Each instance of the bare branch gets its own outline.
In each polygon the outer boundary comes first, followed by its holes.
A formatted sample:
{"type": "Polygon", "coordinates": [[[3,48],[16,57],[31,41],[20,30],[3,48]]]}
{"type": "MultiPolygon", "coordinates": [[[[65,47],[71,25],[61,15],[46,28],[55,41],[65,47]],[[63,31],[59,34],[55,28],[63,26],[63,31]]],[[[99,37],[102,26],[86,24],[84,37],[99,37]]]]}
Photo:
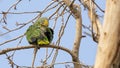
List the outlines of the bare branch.
{"type": "Polygon", "coordinates": [[[94,2],[94,0],[91,1],[98,7],[98,9],[104,13],[105,11],[98,6],[100,5],[96,5],[98,4],[94,2]]]}
{"type": "Polygon", "coordinates": [[[5,54],[8,60],[10,65],[11,65],[12,68],[14,68],[14,66],[19,67],[17,64],[15,64],[11,58],[12,57],[7,54],[5,54]]]}
{"type": "Polygon", "coordinates": [[[90,18],[92,25],[92,32],[93,40],[97,42],[98,42],[101,30],[102,30],[102,25],[98,17],[98,16],[95,11],[95,3],[92,2],[94,1],[88,0],[82,0],[82,2],[85,8],[86,7],[88,10],[88,14],[90,18]]]}
{"type": "MultiPolygon", "coordinates": [[[[82,35],[82,21],[81,16],[80,7],[79,7],[74,4],[73,4],[75,0],[72,1],[72,2],[69,0],[63,0],[68,7],[69,7],[71,12],[74,16],[76,20],[76,33],[75,37],[74,44],[72,51],[77,57],[79,57],[79,51],[80,43],[82,35]]],[[[79,64],[79,58],[72,57],[73,58],[73,62],[78,62],[79,64]]],[[[82,67],[78,64],[74,64],[74,67],[76,68],[80,68],[82,67]]]]}
{"type": "Polygon", "coordinates": [[[35,17],[31,20],[25,23],[21,26],[14,29],[10,30],[7,32],[0,34],[0,36],[2,36],[11,32],[18,30],[22,28],[28,24],[34,21],[34,20],[42,15],[42,13],[41,13],[35,17]]]}
{"type": "Polygon", "coordinates": [[[0,21],[0,22],[4,21],[5,24],[7,24],[6,19],[7,12],[9,12],[14,6],[14,9],[16,9],[16,5],[20,3],[22,0],[19,0],[9,8],[6,13],[3,13],[3,16],[1,20],[0,21]]]}
{"type": "Polygon", "coordinates": [[[61,4],[60,7],[52,14],[51,15],[49,18],[50,19],[59,11],[62,6],[61,4]]]}
{"type": "MultiPolygon", "coordinates": [[[[0,55],[5,54],[8,52],[16,50],[21,50],[26,49],[35,48],[35,45],[31,45],[29,46],[20,46],[13,48],[8,48],[0,51],[0,55]]],[[[51,45],[43,45],[45,46],[41,45],[38,47],[43,48],[47,48],[45,47],[50,48],[54,48],[62,50],[70,54],[71,56],[76,57],[74,54],[75,53],[70,52],[72,51],[66,48],[61,46],[51,45]]]]}
{"type": "Polygon", "coordinates": [[[41,13],[41,11],[35,11],[31,12],[4,12],[0,13],[1,14],[26,14],[37,13],[41,13]]]}

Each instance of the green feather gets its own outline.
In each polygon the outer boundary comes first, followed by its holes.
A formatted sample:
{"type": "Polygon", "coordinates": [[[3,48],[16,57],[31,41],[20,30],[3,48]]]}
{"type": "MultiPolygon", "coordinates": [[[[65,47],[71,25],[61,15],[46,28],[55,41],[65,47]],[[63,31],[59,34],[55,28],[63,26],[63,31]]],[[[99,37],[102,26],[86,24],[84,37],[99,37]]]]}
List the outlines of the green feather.
{"type": "Polygon", "coordinates": [[[31,44],[42,45],[46,45],[50,44],[53,38],[53,30],[52,29],[48,27],[48,19],[46,18],[39,18],[34,24],[30,26],[26,32],[26,37],[29,43],[31,44]]]}

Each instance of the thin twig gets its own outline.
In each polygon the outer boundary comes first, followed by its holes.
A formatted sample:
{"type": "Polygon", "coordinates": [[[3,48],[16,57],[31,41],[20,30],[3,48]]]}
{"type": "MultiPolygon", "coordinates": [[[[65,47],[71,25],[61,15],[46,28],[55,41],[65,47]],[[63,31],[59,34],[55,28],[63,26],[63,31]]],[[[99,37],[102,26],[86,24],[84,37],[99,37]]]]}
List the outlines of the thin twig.
{"type": "Polygon", "coordinates": [[[2,43],[0,43],[0,46],[7,43],[18,39],[26,35],[21,35],[17,37],[10,40],[8,40],[2,43]]]}
{"type": "MultiPolygon", "coordinates": [[[[22,36],[16,47],[18,47],[23,39],[24,36],[22,36]]],[[[16,49],[11,56],[13,57],[16,51],[16,49]]],[[[13,58],[12,57],[12,59],[13,59],[13,58]]]]}
{"type": "Polygon", "coordinates": [[[59,11],[63,4],[61,5],[60,6],[53,14],[50,14],[52,15],[48,18],[50,19],[59,11]]]}
{"type": "Polygon", "coordinates": [[[98,9],[104,13],[105,11],[98,6],[100,5],[96,5],[98,4],[94,2],[94,0],[91,1],[98,7],[98,9]]]}
{"type": "Polygon", "coordinates": [[[1,14],[7,14],[5,13],[10,14],[26,14],[37,13],[41,13],[41,11],[34,11],[32,12],[4,12],[0,13],[1,14]]]}
{"type": "Polygon", "coordinates": [[[51,10],[57,7],[57,6],[62,2],[58,3],[54,6],[46,9],[44,12],[50,11],[51,10]]]}
{"type": "Polygon", "coordinates": [[[10,65],[11,65],[12,68],[14,68],[14,66],[19,67],[17,64],[15,64],[11,58],[12,57],[7,55],[9,54],[5,54],[8,60],[10,65]]]}
{"type": "Polygon", "coordinates": [[[34,20],[42,15],[42,13],[41,13],[35,17],[31,20],[25,23],[21,26],[14,29],[10,30],[7,32],[0,34],[0,36],[2,36],[11,32],[18,30],[22,28],[28,24],[34,21],[34,20]]]}
{"type": "Polygon", "coordinates": [[[43,13],[47,11],[49,10],[47,10],[52,4],[56,3],[53,1],[49,3],[43,11],[43,13]]]}
{"type": "MultiPolygon", "coordinates": [[[[67,19],[64,26],[63,23],[59,32],[59,36],[58,34],[59,37],[56,43],[57,46],[59,46],[60,42],[60,40],[62,37],[64,33],[65,29],[66,26],[71,15],[72,14],[70,14],[67,19]]],[[[58,53],[58,49],[56,49],[55,55],[54,55],[51,66],[53,66],[54,62],[55,63],[58,53]]],[[[64,18],[62,18],[62,22],[64,23],[64,18]]],[[[62,11],[62,13],[63,13],[63,12],[62,11]]]]}
{"type": "Polygon", "coordinates": [[[3,20],[6,25],[7,23],[5,19],[6,19],[7,12],[9,12],[14,6],[14,9],[16,9],[16,5],[20,3],[22,0],[19,0],[9,8],[6,13],[3,13],[3,16],[1,20],[0,21],[1,23],[3,20]]]}

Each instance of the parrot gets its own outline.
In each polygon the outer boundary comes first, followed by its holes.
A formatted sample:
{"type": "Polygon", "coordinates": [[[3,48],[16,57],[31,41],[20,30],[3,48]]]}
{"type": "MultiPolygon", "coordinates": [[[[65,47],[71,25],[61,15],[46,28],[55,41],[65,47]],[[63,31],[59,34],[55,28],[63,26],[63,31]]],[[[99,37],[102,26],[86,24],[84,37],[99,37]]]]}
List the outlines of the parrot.
{"type": "Polygon", "coordinates": [[[49,27],[49,20],[45,17],[40,17],[42,18],[38,18],[33,25],[29,26],[29,27],[26,32],[25,35],[26,33],[26,38],[29,43],[36,46],[34,49],[34,55],[32,64],[32,68],[34,67],[34,64],[37,51],[39,48],[39,46],[44,45],[49,45],[51,42],[52,41],[54,32],[52,28],[49,27]]]}
{"type": "Polygon", "coordinates": [[[46,45],[50,44],[53,38],[53,30],[49,27],[47,26],[49,26],[49,22],[47,18],[39,18],[36,22],[27,29],[26,33],[26,37],[28,41],[30,44],[39,45],[46,45]]]}

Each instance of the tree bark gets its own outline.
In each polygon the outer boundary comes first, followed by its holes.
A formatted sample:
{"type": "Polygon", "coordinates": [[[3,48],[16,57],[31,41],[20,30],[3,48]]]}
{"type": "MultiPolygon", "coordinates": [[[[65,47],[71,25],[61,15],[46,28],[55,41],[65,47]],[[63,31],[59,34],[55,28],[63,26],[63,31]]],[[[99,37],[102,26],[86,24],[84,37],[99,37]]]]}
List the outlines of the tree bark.
{"type": "Polygon", "coordinates": [[[107,0],[106,5],[105,15],[104,20],[102,31],[100,35],[100,37],[98,47],[96,59],[94,68],[120,68],[120,14],[119,16],[120,12],[120,0],[107,0]]]}

